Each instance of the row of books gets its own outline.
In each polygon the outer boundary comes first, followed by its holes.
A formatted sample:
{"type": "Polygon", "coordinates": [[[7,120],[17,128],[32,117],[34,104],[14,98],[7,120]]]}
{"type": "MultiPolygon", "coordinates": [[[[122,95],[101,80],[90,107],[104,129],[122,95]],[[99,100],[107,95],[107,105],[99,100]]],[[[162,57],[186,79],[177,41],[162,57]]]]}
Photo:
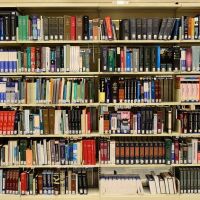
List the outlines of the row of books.
{"type": "Polygon", "coordinates": [[[175,86],[176,88],[175,97],[176,101],[183,102],[199,102],[200,100],[200,81],[199,77],[195,76],[197,77],[189,76],[191,77],[176,77],[176,82],[175,86]]]}
{"type": "Polygon", "coordinates": [[[88,194],[88,182],[87,171],[82,169],[78,170],[67,169],[45,170],[37,172],[33,172],[32,170],[28,169],[25,171],[21,171],[17,169],[15,170],[4,170],[0,169],[0,194],[14,194],[29,195],[46,194],[50,195],[69,194],[88,194]]]}
{"type": "Polygon", "coordinates": [[[9,78],[2,78],[0,81],[0,103],[28,103],[26,104],[34,103],[32,104],[41,103],[91,103],[95,102],[95,98],[94,83],[95,82],[94,78],[44,78],[26,79],[20,78],[17,80],[9,78]]]}
{"type": "Polygon", "coordinates": [[[171,108],[156,108],[150,107],[148,108],[143,108],[121,109],[120,109],[116,111],[109,110],[111,111],[104,111],[100,116],[99,127],[99,131],[100,133],[111,134],[160,134],[164,132],[171,133],[172,131],[172,123],[173,119],[172,110],[171,108]]]}
{"type": "Polygon", "coordinates": [[[127,78],[113,77],[111,78],[100,78],[99,98],[99,102],[106,103],[115,103],[119,102],[132,103],[141,103],[162,102],[168,102],[173,101],[173,81],[172,77],[151,77],[131,78],[127,78]]]}
{"type": "Polygon", "coordinates": [[[180,168],[176,168],[175,171],[176,177],[179,179],[180,183],[180,193],[200,193],[200,168],[198,167],[178,167],[180,168]]]}
{"type": "Polygon", "coordinates": [[[100,163],[104,164],[108,164],[108,163],[120,165],[131,164],[195,164],[200,163],[200,142],[196,139],[185,140],[171,139],[166,139],[162,141],[161,140],[145,141],[132,141],[120,138],[119,140],[112,140],[102,139],[100,142],[100,163]]]}
{"type": "Polygon", "coordinates": [[[200,125],[199,127],[200,121],[200,112],[197,108],[197,110],[186,110],[182,109],[177,111],[177,124],[178,128],[177,128],[179,132],[184,133],[200,133],[200,125]]]}
{"type": "Polygon", "coordinates": [[[2,29],[0,40],[16,40],[16,29],[18,29],[18,39],[21,40],[66,40],[108,40],[119,39],[123,40],[150,39],[165,39],[163,40],[177,39],[179,38],[179,34],[181,22],[180,18],[165,18],[161,19],[155,18],[137,18],[117,20],[112,20],[110,16],[106,16],[105,18],[101,20],[98,18],[90,19],[88,15],[80,16],[72,16],[66,15],[57,17],[53,16],[36,16],[22,15],[16,11],[0,11],[1,18],[0,22],[2,29]]]}
{"type": "Polygon", "coordinates": [[[85,48],[78,46],[63,45],[65,46],[47,47],[27,47],[21,50],[13,49],[1,49],[0,54],[0,72],[69,72],[67,71],[74,72],[88,72],[91,70],[93,70],[92,67],[95,62],[92,56],[93,49],[89,48],[85,48]]]}
{"type": "MultiPolygon", "coordinates": [[[[122,46],[114,47],[105,46],[101,47],[100,60],[100,68],[101,72],[151,72],[160,71],[164,72],[177,71],[179,70],[183,72],[188,71],[199,71],[200,47],[198,46],[193,46],[185,48],[181,48],[178,46],[169,47],[151,46],[144,46],[136,47],[122,46]]],[[[1,49],[0,54],[0,72],[75,72],[82,72],[97,71],[98,59],[94,59],[94,56],[98,56],[95,48],[86,48],[78,46],[63,45],[65,46],[47,47],[27,47],[21,50],[15,49],[1,49]]]]}
{"type": "Polygon", "coordinates": [[[176,130],[179,133],[200,133],[200,113],[199,109],[194,110],[190,110],[168,107],[133,107],[124,109],[120,108],[113,110],[113,108],[109,108],[105,110],[98,109],[94,107],[78,107],[80,108],[72,107],[73,108],[68,107],[64,109],[57,108],[29,109],[25,108],[24,110],[6,109],[0,109],[0,134],[7,135],[40,135],[44,134],[45,135],[82,134],[84,135],[92,133],[107,134],[153,134],[171,133],[176,130]]]}
{"type": "MultiPolygon", "coordinates": [[[[35,110],[26,109],[22,111],[17,111],[15,120],[14,126],[14,130],[16,129],[17,131],[11,132],[5,127],[9,127],[9,117],[7,118],[8,120],[2,121],[2,130],[0,133],[5,134],[30,134],[36,135],[45,134],[45,135],[49,134],[53,135],[68,134],[89,134],[98,131],[98,110],[94,107],[89,107],[87,108],[75,108],[64,110],[51,108],[47,109],[41,109],[34,111],[35,110]]],[[[9,115],[9,111],[2,111],[4,116],[9,115]]],[[[1,110],[0,115],[1,117],[1,110]]],[[[15,111],[10,111],[13,112],[15,111]]]]}
{"type": "Polygon", "coordinates": [[[179,184],[177,187],[176,182],[177,184],[176,178],[172,173],[168,172],[163,172],[158,175],[157,176],[153,170],[150,174],[146,174],[145,177],[145,183],[146,181],[148,185],[146,188],[139,174],[104,174],[100,176],[100,182],[101,186],[100,191],[102,195],[111,195],[115,194],[120,195],[136,195],[145,194],[144,189],[147,190],[147,187],[150,192],[150,194],[174,194],[178,193],[179,189],[179,184]]]}
{"type": "Polygon", "coordinates": [[[31,141],[23,140],[18,141],[16,140],[9,140],[7,144],[5,143],[0,146],[0,161],[1,166],[14,165],[24,165],[28,166],[37,165],[74,165],[79,164],[88,165],[96,165],[96,141],[93,139],[86,139],[78,141],[79,140],[53,140],[55,139],[48,140],[44,139],[42,140],[29,140],[31,141]]]}

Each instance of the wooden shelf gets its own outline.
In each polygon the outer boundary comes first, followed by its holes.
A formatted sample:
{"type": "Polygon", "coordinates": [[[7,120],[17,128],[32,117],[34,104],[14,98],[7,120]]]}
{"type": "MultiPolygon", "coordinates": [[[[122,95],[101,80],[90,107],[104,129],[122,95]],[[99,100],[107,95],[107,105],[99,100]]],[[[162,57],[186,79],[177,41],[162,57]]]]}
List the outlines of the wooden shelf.
{"type": "Polygon", "coordinates": [[[196,44],[200,43],[200,40],[50,40],[46,41],[42,40],[34,40],[36,41],[30,40],[26,40],[28,41],[0,41],[0,45],[7,45],[5,46],[12,45],[31,44],[47,44],[51,45],[56,44],[64,44],[62,45],[69,44],[86,44],[84,45],[93,44],[99,44],[97,45],[103,44],[107,45],[112,44],[121,44],[119,45],[126,44],[162,44],[160,45],[167,44],[196,44]]]}
{"type": "Polygon", "coordinates": [[[0,169],[8,169],[6,168],[13,169],[19,168],[22,169],[26,168],[37,169],[44,169],[48,168],[49,169],[64,168],[98,168],[99,166],[99,164],[93,165],[85,165],[79,164],[81,165],[75,164],[71,164],[73,165],[31,165],[33,166],[25,165],[6,165],[0,166],[0,169]]]}

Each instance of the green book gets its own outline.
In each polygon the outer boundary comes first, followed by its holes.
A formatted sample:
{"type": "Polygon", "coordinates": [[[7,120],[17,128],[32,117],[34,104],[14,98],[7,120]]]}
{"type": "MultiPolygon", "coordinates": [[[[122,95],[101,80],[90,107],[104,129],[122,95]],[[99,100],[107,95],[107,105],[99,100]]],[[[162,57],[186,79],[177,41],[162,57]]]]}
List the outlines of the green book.
{"type": "Polygon", "coordinates": [[[109,49],[108,52],[108,68],[110,72],[114,72],[115,70],[115,49],[109,49]]]}
{"type": "Polygon", "coordinates": [[[27,47],[26,51],[27,55],[27,71],[30,72],[31,70],[31,47],[27,47]]]}
{"type": "Polygon", "coordinates": [[[29,21],[29,17],[27,14],[26,16],[22,16],[24,17],[23,20],[23,40],[28,40],[29,39],[28,36],[28,29],[29,25],[28,27],[29,21]]]}
{"type": "Polygon", "coordinates": [[[29,187],[29,192],[31,196],[33,193],[33,173],[31,173],[33,172],[29,173],[28,181],[29,187]]]}
{"type": "Polygon", "coordinates": [[[166,139],[165,142],[165,152],[166,150],[165,157],[165,163],[167,164],[171,164],[171,158],[172,144],[172,140],[170,139],[166,139]]]}
{"type": "Polygon", "coordinates": [[[90,80],[88,81],[89,91],[89,99],[90,103],[93,103],[94,101],[94,90],[95,92],[94,87],[95,89],[94,84],[94,80],[90,80]]]}
{"type": "Polygon", "coordinates": [[[81,97],[81,102],[84,102],[85,100],[85,80],[84,80],[82,81],[81,82],[81,96],[80,99],[81,97]]]}
{"type": "Polygon", "coordinates": [[[23,20],[23,16],[18,16],[18,40],[24,40],[22,39],[23,31],[23,27],[22,22],[23,20]]]}

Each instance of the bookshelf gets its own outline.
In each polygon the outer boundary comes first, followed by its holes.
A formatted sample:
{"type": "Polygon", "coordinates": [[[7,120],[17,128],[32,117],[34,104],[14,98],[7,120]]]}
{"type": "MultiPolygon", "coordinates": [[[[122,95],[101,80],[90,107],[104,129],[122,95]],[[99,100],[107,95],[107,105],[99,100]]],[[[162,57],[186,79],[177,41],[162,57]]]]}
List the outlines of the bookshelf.
{"type": "MultiPolygon", "coordinates": [[[[177,2],[172,0],[164,1],[154,0],[153,3],[146,0],[133,0],[125,1],[125,4],[120,4],[119,1],[104,0],[100,1],[94,0],[75,1],[57,0],[45,1],[35,0],[34,2],[30,0],[23,0],[19,1],[13,0],[1,1],[0,7],[12,8],[16,8],[23,13],[27,14],[50,15],[55,16],[66,13],[70,15],[76,14],[81,15],[86,13],[93,18],[98,17],[102,19],[109,14],[114,20],[129,17],[143,17],[145,12],[145,17],[179,17],[185,14],[193,15],[193,12],[197,13],[200,8],[200,1],[193,2],[189,0],[177,0],[177,2]]],[[[200,40],[189,40],[180,39],[176,40],[113,40],[109,41],[105,40],[74,40],[51,40],[23,41],[19,40],[13,41],[0,41],[0,47],[7,47],[44,46],[68,45],[67,44],[100,49],[103,45],[114,46],[120,45],[139,46],[143,46],[160,45],[164,47],[176,45],[183,47],[200,45],[200,40]]],[[[15,78],[77,78],[94,78],[98,80],[104,77],[135,77],[156,76],[165,77],[169,76],[173,78],[191,76],[199,77],[200,72],[192,71],[188,72],[179,70],[175,71],[137,72],[102,72],[100,69],[100,57],[98,57],[98,66],[95,66],[96,72],[29,72],[0,72],[0,77],[15,78]]],[[[54,140],[65,139],[77,140],[94,138],[96,140],[106,139],[113,140],[117,138],[135,139],[140,138],[150,138],[154,139],[161,138],[179,138],[183,139],[194,138],[200,138],[200,133],[181,133],[177,131],[170,133],[164,132],[160,134],[106,134],[99,131],[86,134],[49,134],[39,135],[35,134],[11,135],[0,135],[0,140],[19,140],[23,139],[28,140],[56,139],[54,140]]],[[[84,107],[88,108],[90,107],[106,109],[119,108],[125,109],[130,107],[139,108],[144,108],[149,107],[153,108],[166,107],[191,107],[200,106],[200,102],[186,102],[176,101],[153,103],[103,103],[99,101],[92,103],[27,103],[0,103],[0,107],[7,108],[7,107],[16,108],[20,110],[42,108],[40,109],[51,108],[75,107],[77,108],[84,107]]],[[[31,200],[35,198],[42,199],[62,199],[66,198],[75,200],[76,199],[112,200],[123,199],[127,200],[136,199],[146,200],[147,199],[154,200],[162,198],[164,200],[177,199],[175,200],[200,199],[200,194],[175,194],[171,195],[163,194],[158,194],[154,195],[149,193],[149,191],[145,191],[143,195],[102,195],[100,192],[100,182],[98,189],[89,189],[88,195],[24,195],[0,194],[0,199],[8,199],[31,200]]],[[[161,168],[172,170],[179,167],[200,167],[200,164],[172,164],[168,165],[164,164],[127,164],[123,165],[111,164],[102,164],[97,162],[93,165],[74,164],[70,165],[10,165],[0,166],[0,169],[17,169],[24,170],[28,168],[33,170],[75,169],[98,169],[98,181],[99,181],[102,169],[126,169],[157,170],[161,168]]],[[[96,84],[94,90],[98,88],[96,84]]]]}

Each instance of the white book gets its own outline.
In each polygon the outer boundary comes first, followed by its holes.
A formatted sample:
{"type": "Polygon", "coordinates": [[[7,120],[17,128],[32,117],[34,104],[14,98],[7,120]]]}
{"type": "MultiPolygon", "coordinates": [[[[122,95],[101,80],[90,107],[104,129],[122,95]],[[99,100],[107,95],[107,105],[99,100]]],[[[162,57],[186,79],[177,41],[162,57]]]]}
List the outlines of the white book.
{"type": "Polygon", "coordinates": [[[43,139],[43,143],[44,153],[44,164],[47,165],[48,164],[47,159],[47,143],[46,139],[43,139]]]}
{"type": "Polygon", "coordinates": [[[29,134],[30,132],[29,122],[30,110],[26,109],[25,111],[24,109],[24,116],[23,114],[24,118],[23,120],[24,124],[24,134],[29,134]]]}
{"type": "Polygon", "coordinates": [[[111,164],[115,164],[115,142],[116,141],[112,140],[110,142],[110,162],[111,164]]]}
{"type": "Polygon", "coordinates": [[[160,185],[158,176],[153,172],[152,171],[152,175],[155,181],[156,189],[156,193],[159,194],[161,193],[160,189],[160,185]]]}
{"type": "Polygon", "coordinates": [[[58,135],[61,134],[61,128],[60,130],[61,125],[60,127],[61,123],[61,110],[55,110],[55,117],[54,128],[54,132],[55,136],[57,133],[58,135]]]}
{"type": "Polygon", "coordinates": [[[197,164],[198,162],[197,158],[199,157],[197,157],[198,149],[198,139],[192,139],[192,164],[197,164]]]}
{"type": "Polygon", "coordinates": [[[158,130],[157,123],[158,119],[157,118],[157,113],[153,114],[153,126],[154,134],[158,134],[158,130]]]}

